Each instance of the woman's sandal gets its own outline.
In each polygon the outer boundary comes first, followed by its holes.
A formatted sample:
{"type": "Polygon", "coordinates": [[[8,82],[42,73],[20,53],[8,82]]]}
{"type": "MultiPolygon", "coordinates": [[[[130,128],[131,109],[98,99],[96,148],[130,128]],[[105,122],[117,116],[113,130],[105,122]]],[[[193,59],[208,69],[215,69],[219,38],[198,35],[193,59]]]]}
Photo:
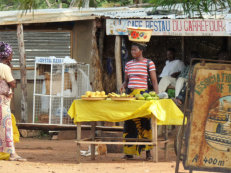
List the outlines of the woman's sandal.
{"type": "Polygon", "coordinates": [[[28,160],[26,159],[25,159],[19,156],[12,156],[14,157],[10,157],[9,160],[10,161],[20,161],[23,162],[28,160]]]}
{"type": "Polygon", "coordinates": [[[152,159],[151,153],[149,149],[147,152],[146,150],[146,159],[147,161],[151,161],[152,159]]]}
{"type": "Polygon", "coordinates": [[[121,158],[124,160],[126,160],[133,159],[133,155],[125,155],[121,158]]]}
{"type": "Polygon", "coordinates": [[[149,161],[151,161],[153,158],[151,155],[150,156],[146,156],[146,160],[149,161]]]}

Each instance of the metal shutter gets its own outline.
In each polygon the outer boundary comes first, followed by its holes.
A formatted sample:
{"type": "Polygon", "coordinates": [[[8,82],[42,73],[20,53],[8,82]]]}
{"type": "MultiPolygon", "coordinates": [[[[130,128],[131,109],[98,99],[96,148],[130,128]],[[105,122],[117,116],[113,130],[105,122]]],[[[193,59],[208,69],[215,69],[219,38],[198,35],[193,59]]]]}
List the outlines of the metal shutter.
{"type": "MultiPolygon", "coordinates": [[[[71,31],[50,32],[38,31],[24,31],[24,37],[26,56],[26,63],[27,67],[33,67],[34,65],[34,58],[37,56],[55,56],[59,58],[63,58],[66,56],[71,56],[71,31]]],[[[0,31],[0,41],[3,41],[9,43],[13,48],[14,54],[12,64],[13,62],[14,67],[19,67],[19,55],[17,37],[17,32],[15,31],[0,31]]]]}

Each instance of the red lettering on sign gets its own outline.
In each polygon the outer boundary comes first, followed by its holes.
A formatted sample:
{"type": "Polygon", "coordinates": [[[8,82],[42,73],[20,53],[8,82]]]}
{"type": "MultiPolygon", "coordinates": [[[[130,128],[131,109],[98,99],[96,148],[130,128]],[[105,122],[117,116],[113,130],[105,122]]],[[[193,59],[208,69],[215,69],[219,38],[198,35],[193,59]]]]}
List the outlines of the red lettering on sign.
{"type": "Polygon", "coordinates": [[[173,20],[172,23],[173,27],[173,31],[177,31],[177,25],[175,20],[173,20]]]}
{"type": "Polygon", "coordinates": [[[189,23],[189,31],[192,31],[192,25],[191,21],[187,22],[189,23]]]}
{"type": "Polygon", "coordinates": [[[215,25],[214,21],[210,21],[209,23],[210,29],[210,31],[214,31],[215,29],[215,25]]]}
{"type": "Polygon", "coordinates": [[[222,21],[217,21],[218,32],[219,31],[224,31],[223,25],[222,21]]]}
{"type": "Polygon", "coordinates": [[[188,23],[185,19],[184,24],[184,30],[187,31],[188,31],[188,23]]]}

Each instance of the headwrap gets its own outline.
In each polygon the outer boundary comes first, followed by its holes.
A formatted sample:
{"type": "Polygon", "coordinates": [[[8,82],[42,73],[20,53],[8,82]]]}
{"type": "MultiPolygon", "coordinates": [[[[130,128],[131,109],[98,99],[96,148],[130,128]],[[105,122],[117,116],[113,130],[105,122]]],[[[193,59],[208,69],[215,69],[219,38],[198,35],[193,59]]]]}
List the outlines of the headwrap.
{"type": "Polygon", "coordinates": [[[4,59],[9,57],[12,53],[12,51],[13,53],[12,48],[8,43],[0,42],[0,59],[4,59]]]}

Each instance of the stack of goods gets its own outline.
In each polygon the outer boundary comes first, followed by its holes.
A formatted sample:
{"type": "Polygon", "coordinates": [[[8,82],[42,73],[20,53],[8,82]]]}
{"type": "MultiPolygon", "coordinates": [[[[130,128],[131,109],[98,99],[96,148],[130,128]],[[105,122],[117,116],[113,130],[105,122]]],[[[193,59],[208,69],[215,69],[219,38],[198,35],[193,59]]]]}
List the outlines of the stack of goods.
{"type": "Polygon", "coordinates": [[[159,96],[153,91],[152,91],[148,93],[146,93],[146,92],[142,94],[136,94],[135,96],[137,100],[159,100],[159,96]]]}
{"type": "Polygon", "coordinates": [[[94,92],[90,91],[87,91],[84,96],[83,94],[81,97],[83,100],[105,100],[107,98],[111,100],[143,100],[159,100],[161,98],[166,98],[159,95],[158,95],[153,91],[152,91],[148,93],[146,92],[142,94],[136,94],[135,97],[131,95],[129,95],[125,93],[118,94],[113,92],[112,93],[108,93],[108,95],[105,94],[105,91],[98,91],[94,92]]]}
{"type": "Polygon", "coordinates": [[[94,92],[88,91],[85,93],[85,95],[80,96],[83,98],[98,98],[96,97],[103,98],[101,97],[106,98],[107,98],[107,94],[106,96],[105,91],[98,91],[94,92]]]}
{"type": "Polygon", "coordinates": [[[109,93],[108,96],[110,98],[131,98],[134,97],[125,93],[117,94],[113,92],[111,93],[109,93]]]}

